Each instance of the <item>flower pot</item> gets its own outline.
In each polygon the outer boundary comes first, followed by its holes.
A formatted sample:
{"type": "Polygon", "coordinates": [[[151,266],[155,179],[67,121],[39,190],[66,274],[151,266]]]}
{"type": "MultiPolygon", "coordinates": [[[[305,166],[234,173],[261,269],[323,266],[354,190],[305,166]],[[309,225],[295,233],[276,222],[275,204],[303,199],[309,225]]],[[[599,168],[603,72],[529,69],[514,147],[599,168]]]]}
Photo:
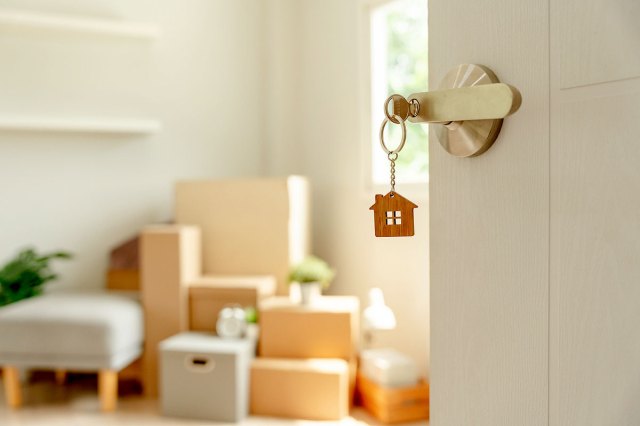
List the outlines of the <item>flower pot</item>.
{"type": "Polygon", "coordinates": [[[301,305],[311,305],[315,300],[321,296],[321,284],[318,282],[313,282],[309,283],[300,283],[300,294],[301,296],[300,301],[301,305]]]}

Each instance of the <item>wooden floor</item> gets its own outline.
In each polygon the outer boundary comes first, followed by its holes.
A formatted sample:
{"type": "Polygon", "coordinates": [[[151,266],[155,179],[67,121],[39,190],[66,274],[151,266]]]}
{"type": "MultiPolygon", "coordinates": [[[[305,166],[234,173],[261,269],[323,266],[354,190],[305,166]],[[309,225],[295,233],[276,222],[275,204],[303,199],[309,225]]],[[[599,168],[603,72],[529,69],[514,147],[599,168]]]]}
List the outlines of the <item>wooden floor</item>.
{"type": "MultiPolygon", "coordinates": [[[[63,386],[56,385],[53,377],[44,376],[33,380],[24,387],[25,406],[17,411],[9,410],[5,401],[3,387],[0,385],[0,426],[110,426],[119,425],[142,426],[175,426],[224,425],[221,423],[167,418],[159,415],[156,401],[143,398],[134,390],[124,387],[116,413],[100,414],[95,379],[89,378],[71,379],[70,383],[63,386]]],[[[364,426],[381,426],[362,409],[355,409],[350,417],[338,422],[321,422],[252,417],[239,424],[245,426],[302,426],[325,425],[364,426]]],[[[404,426],[426,426],[429,422],[415,422],[404,426]]]]}

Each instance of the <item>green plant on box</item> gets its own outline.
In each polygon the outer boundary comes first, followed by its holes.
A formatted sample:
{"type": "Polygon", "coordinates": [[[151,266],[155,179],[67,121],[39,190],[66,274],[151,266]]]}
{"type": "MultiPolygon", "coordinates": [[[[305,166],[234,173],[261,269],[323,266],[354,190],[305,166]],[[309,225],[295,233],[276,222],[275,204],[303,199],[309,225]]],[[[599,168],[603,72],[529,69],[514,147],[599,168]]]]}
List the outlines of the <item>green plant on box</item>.
{"type": "Polygon", "coordinates": [[[301,262],[292,267],[289,276],[289,282],[291,283],[296,282],[302,285],[317,282],[321,284],[323,288],[328,288],[335,275],[335,271],[323,260],[314,256],[308,256],[301,262]]]}
{"type": "Polygon", "coordinates": [[[44,284],[57,278],[57,275],[52,272],[49,265],[50,261],[54,259],[68,259],[72,256],[66,252],[55,252],[43,255],[38,253],[33,249],[24,249],[15,258],[11,260],[0,269],[0,306],[7,305],[28,298],[42,294],[44,284]]]}
{"type": "Polygon", "coordinates": [[[255,307],[251,306],[244,308],[245,314],[245,318],[247,323],[254,324],[258,322],[258,313],[255,307]]]}

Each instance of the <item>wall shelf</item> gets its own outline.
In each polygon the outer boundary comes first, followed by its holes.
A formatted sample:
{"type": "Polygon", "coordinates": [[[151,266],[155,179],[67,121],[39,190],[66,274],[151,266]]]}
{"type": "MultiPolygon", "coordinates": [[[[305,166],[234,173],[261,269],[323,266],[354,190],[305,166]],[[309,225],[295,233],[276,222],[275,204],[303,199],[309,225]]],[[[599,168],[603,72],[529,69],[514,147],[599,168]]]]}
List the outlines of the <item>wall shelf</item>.
{"type": "Polygon", "coordinates": [[[135,38],[153,40],[160,36],[160,28],[156,24],[140,22],[120,21],[112,19],[74,16],[0,8],[0,27],[11,27],[38,30],[44,30],[68,32],[74,32],[105,35],[119,37],[135,38]]]}
{"type": "Polygon", "coordinates": [[[131,119],[109,118],[91,118],[87,117],[77,118],[19,117],[15,116],[11,117],[4,117],[0,116],[0,131],[43,132],[68,133],[85,133],[130,135],[143,134],[151,134],[157,132],[161,129],[161,125],[160,121],[152,119],[131,119]]]}

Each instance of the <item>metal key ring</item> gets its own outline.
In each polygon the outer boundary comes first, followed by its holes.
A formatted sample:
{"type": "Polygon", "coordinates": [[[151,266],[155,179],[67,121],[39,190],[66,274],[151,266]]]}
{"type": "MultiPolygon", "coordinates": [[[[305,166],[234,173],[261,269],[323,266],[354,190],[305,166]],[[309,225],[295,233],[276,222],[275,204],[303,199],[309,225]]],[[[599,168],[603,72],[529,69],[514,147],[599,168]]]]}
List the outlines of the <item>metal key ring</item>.
{"type": "Polygon", "coordinates": [[[393,114],[391,119],[396,119],[401,126],[402,134],[400,143],[397,148],[393,150],[389,150],[386,145],[384,139],[384,132],[386,125],[389,121],[394,122],[386,117],[383,121],[380,130],[380,143],[382,148],[388,155],[391,154],[400,152],[404,145],[406,140],[406,125],[399,115],[393,114]]]}

